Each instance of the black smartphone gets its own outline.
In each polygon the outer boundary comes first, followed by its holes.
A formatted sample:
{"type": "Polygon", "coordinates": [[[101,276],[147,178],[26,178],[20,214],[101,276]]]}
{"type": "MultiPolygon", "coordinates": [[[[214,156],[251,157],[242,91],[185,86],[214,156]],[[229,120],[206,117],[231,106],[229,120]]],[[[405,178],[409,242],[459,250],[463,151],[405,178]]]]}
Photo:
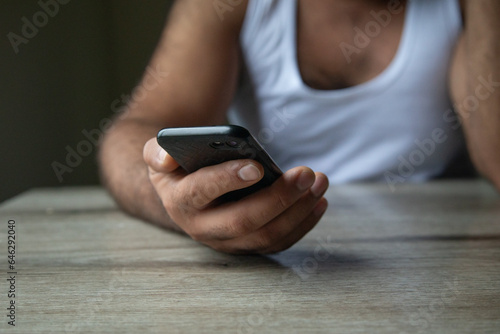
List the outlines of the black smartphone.
{"type": "Polygon", "coordinates": [[[244,127],[233,125],[222,125],[220,126],[185,127],[173,128],[166,128],[159,131],[157,138],[159,145],[167,151],[179,164],[182,168],[191,173],[203,167],[219,164],[226,161],[241,159],[251,159],[260,163],[264,169],[264,176],[259,182],[249,187],[225,194],[220,199],[224,201],[234,201],[269,185],[282,175],[281,170],[255,138],[244,127]]]}

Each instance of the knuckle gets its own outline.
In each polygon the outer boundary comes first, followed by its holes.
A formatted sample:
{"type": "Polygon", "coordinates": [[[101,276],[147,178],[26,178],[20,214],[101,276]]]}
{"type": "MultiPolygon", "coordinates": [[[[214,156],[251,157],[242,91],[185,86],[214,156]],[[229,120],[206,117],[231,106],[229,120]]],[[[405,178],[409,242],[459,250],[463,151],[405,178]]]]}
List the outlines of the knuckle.
{"type": "Polygon", "coordinates": [[[188,202],[192,202],[194,206],[199,207],[204,207],[210,203],[225,192],[225,190],[230,183],[230,179],[227,177],[227,173],[214,173],[202,179],[192,179],[187,183],[186,188],[184,195],[183,201],[188,202]]]}
{"type": "Polygon", "coordinates": [[[271,231],[267,229],[263,229],[258,235],[256,239],[256,243],[254,247],[255,250],[259,251],[263,251],[270,248],[270,247],[274,246],[275,240],[275,234],[271,231]]]}
{"type": "Polygon", "coordinates": [[[221,186],[225,186],[230,185],[233,181],[234,180],[232,168],[226,166],[226,167],[221,170],[220,172],[215,174],[214,178],[216,183],[221,186]]]}
{"type": "Polygon", "coordinates": [[[243,236],[249,234],[252,230],[252,223],[251,219],[247,216],[242,214],[234,214],[231,219],[227,223],[228,230],[227,233],[232,238],[243,236]]]}
{"type": "Polygon", "coordinates": [[[273,198],[273,205],[281,211],[283,211],[289,207],[293,204],[292,198],[285,193],[279,192],[277,192],[273,198]]]}
{"type": "Polygon", "coordinates": [[[205,206],[213,200],[213,195],[210,183],[200,183],[190,179],[188,182],[187,178],[182,187],[182,189],[178,190],[177,195],[179,203],[188,203],[192,204],[196,208],[201,208],[205,206]]]}
{"type": "Polygon", "coordinates": [[[201,208],[208,204],[212,199],[210,195],[210,191],[207,188],[206,184],[199,184],[191,183],[188,188],[184,195],[183,202],[192,203],[195,208],[201,208]]]}

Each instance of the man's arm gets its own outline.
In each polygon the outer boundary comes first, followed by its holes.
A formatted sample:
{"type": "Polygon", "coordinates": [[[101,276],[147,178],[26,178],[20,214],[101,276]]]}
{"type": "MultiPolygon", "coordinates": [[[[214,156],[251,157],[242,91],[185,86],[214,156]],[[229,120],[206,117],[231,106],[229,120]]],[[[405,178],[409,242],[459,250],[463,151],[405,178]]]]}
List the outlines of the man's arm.
{"type": "Polygon", "coordinates": [[[159,145],[154,138],[159,129],[166,127],[220,124],[224,122],[226,111],[234,94],[239,70],[240,54],[238,38],[246,7],[246,1],[226,0],[227,7],[212,7],[222,5],[209,0],[178,0],[174,6],[167,28],[140,86],[142,91],[106,135],[100,153],[100,161],[103,180],[121,207],[129,213],[162,226],[182,231],[194,239],[216,250],[232,253],[272,253],[286,249],[298,241],[315,226],[327,208],[327,201],[323,196],[329,184],[325,175],[303,166],[288,170],[270,186],[235,202],[219,203],[215,200],[223,194],[255,184],[263,175],[262,166],[255,161],[242,159],[202,168],[188,175],[159,145]],[[168,71],[168,77],[161,76],[168,71]]]}
{"type": "Polygon", "coordinates": [[[462,2],[465,27],[457,48],[450,75],[450,84],[452,96],[464,128],[468,149],[473,162],[479,172],[489,179],[500,190],[500,32],[500,0],[468,0],[462,2]]]}
{"type": "Polygon", "coordinates": [[[176,229],[176,225],[170,220],[148,178],[148,169],[143,159],[143,148],[145,143],[163,127],[220,124],[224,122],[225,114],[235,90],[239,69],[239,54],[238,37],[247,4],[242,1],[221,17],[211,1],[184,0],[175,2],[160,41],[141,83],[136,89],[133,98],[128,107],[106,134],[100,149],[99,158],[102,180],[122,208],[131,214],[164,226],[176,229]]]}

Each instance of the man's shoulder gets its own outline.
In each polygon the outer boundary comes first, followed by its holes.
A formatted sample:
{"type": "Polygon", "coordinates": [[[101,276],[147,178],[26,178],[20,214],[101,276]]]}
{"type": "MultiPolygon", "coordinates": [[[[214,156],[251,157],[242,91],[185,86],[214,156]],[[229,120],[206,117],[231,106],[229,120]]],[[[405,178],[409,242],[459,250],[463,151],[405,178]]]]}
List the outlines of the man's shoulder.
{"type": "Polygon", "coordinates": [[[233,29],[241,26],[244,20],[247,6],[249,0],[176,0],[173,6],[170,16],[174,20],[179,17],[183,17],[188,18],[193,25],[199,24],[206,27],[208,26],[212,27],[216,30],[220,29],[222,30],[233,29]]]}

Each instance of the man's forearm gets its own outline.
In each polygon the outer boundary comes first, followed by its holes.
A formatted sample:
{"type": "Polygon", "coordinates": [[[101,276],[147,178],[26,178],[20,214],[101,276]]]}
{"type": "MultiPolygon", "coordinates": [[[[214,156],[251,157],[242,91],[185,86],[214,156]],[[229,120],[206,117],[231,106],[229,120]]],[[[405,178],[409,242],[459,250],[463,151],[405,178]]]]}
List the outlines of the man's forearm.
{"type": "Polygon", "coordinates": [[[176,230],[180,230],[169,218],[149,180],[147,167],[143,159],[143,148],[146,141],[155,136],[158,130],[155,126],[131,119],[118,120],[115,124],[106,134],[99,152],[99,162],[102,181],[121,208],[130,214],[158,225],[176,230]]]}
{"type": "Polygon", "coordinates": [[[456,88],[454,93],[455,103],[463,123],[469,149],[473,162],[480,172],[488,178],[500,189],[500,51],[500,0],[470,0],[465,2],[465,29],[463,39],[460,43],[457,60],[452,71],[461,73],[457,75],[452,73],[452,85],[456,88]]]}

